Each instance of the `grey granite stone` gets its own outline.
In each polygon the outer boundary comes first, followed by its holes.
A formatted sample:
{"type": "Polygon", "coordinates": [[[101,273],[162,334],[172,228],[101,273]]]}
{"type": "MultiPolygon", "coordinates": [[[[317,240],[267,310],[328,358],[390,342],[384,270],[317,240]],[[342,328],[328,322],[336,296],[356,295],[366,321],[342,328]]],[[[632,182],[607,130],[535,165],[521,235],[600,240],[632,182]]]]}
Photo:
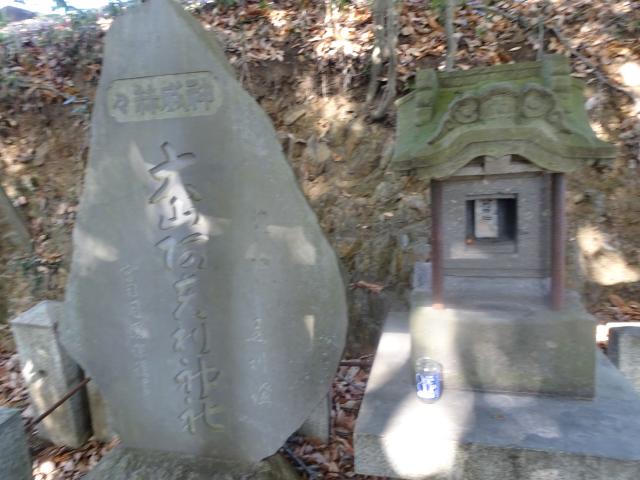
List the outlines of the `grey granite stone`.
{"type": "Polygon", "coordinates": [[[31,462],[22,418],[19,410],[0,407],[0,477],[3,480],[30,480],[32,476],[31,462]]]}
{"type": "Polygon", "coordinates": [[[609,340],[607,353],[612,362],[619,368],[624,375],[634,386],[636,390],[640,392],[640,322],[617,323],[609,323],[609,340]]]}
{"type": "Polygon", "coordinates": [[[280,455],[275,455],[255,465],[248,467],[225,463],[202,457],[189,456],[172,453],[142,450],[128,449],[118,447],[107,455],[84,479],[89,480],[299,480],[299,476],[287,461],[280,455]]]}
{"type": "Polygon", "coordinates": [[[412,289],[420,291],[431,291],[432,285],[432,268],[430,262],[415,262],[413,270],[412,279],[412,289]]]}
{"type": "Polygon", "coordinates": [[[148,0],[114,21],[106,39],[104,63],[93,111],[90,156],[74,236],[74,251],[66,299],[68,312],[61,328],[63,343],[97,384],[112,413],[113,427],[126,447],[204,455],[224,460],[254,463],[276,452],[290,434],[297,430],[328,391],[343,349],[347,322],[345,291],[336,257],[298,186],[268,117],[236,80],[218,42],[173,0],[148,0]]]}
{"type": "Polygon", "coordinates": [[[111,426],[111,421],[109,411],[105,401],[99,390],[94,382],[90,382],[86,388],[87,395],[91,416],[92,437],[103,442],[108,442],[114,439],[116,435],[111,426]]]}
{"type": "Polygon", "coordinates": [[[387,319],[359,414],[354,435],[356,473],[396,478],[443,480],[479,480],[496,479],[507,480],[637,480],[640,476],[640,397],[623,377],[603,355],[598,356],[596,394],[592,401],[543,396],[484,393],[452,389],[447,386],[447,370],[443,371],[445,386],[442,398],[434,404],[423,404],[416,396],[412,369],[410,365],[410,341],[407,312],[393,312],[387,319]]]}
{"type": "Polygon", "coordinates": [[[586,398],[593,396],[595,363],[594,341],[595,335],[595,319],[583,307],[575,296],[568,296],[567,308],[556,312],[543,305],[512,302],[507,294],[500,296],[488,296],[482,301],[470,295],[458,297],[464,300],[462,307],[447,305],[445,309],[432,309],[429,295],[421,297],[413,293],[410,319],[413,358],[426,355],[442,363],[447,371],[446,382],[449,387],[499,392],[535,393],[586,398]]]}
{"type": "Polygon", "coordinates": [[[477,178],[449,179],[443,181],[443,219],[444,269],[446,275],[453,275],[477,277],[543,277],[548,276],[550,262],[550,237],[549,174],[521,174],[517,176],[485,176],[480,182],[477,178]],[[515,203],[514,239],[489,240],[480,238],[474,239],[470,238],[469,225],[469,202],[487,198],[512,199],[515,203]]]}
{"type": "MultiPolygon", "coordinates": [[[[497,303],[515,305],[523,305],[533,309],[548,304],[550,285],[549,278],[485,277],[444,276],[444,296],[445,304],[462,308],[482,309],[497,303]]],[[[572,302],[580,300],[576,298],[570,298],[572,302]]],[[[431,290],[427,289],[427,294],[431,294],[431,290]]],[[[425,297],[421,293],[418,297],[425,297]]]]}
{"type": "Polygon", "coordinates": [[[312,413],[299,430],[299,433],[304,436],[316,438],[326,443],[329,442],[330,433],[331,411],[331,400],[328,394],[315,408],[312,413]]]}
{"type": "Polygon", "coordinates": [[[16,246],[26,250],[31,250],[32,246],[31,237],[29,233],[24,220],[18,211],[14,207],[9,198],[0,185],[0,242],[6,239],[16,246]]]}
{"type": "MultiPolygon", "coordinates": [[[[43,301],[12,320],[11,326],[22,368],[22,374],[28,389],[31,403],[37,415],[47,410],[70,390],[83,380],[83,372],[75,361],[70,357],[61,344],[58,337],[58,326],[63,311],[61,302],[43,301]]],[[[38,427],[38,434],[56,444],[77,447],[81,446],[91,434],[88,405],[85,390],[82,389],[43,420],[38,427]]]]}

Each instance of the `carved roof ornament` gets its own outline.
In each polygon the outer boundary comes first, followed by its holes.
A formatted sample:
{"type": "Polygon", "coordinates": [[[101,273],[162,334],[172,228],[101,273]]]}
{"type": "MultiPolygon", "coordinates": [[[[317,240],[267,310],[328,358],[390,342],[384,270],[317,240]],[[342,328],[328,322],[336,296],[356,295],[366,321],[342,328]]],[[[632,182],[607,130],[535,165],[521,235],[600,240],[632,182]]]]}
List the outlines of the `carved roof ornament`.
{"type": "Polygon", "coordinates": [[[571,77],[567,58],[556,55],[547,55],[542,62],[530,62],[454,72],[419,71],[416,76],[416,90],[398,101],[398,125],[396,149],[392,163],[397,170],[416,170],[420,177],[443,178],[452,174],[478,156],[500,157],[515,154],[524,157],[542,169],[557,172],[573,171],[587,162],[615,159],[615,150],[613,146],[598,139],[591,129],[585,109],[581,82],[571,77]]]}

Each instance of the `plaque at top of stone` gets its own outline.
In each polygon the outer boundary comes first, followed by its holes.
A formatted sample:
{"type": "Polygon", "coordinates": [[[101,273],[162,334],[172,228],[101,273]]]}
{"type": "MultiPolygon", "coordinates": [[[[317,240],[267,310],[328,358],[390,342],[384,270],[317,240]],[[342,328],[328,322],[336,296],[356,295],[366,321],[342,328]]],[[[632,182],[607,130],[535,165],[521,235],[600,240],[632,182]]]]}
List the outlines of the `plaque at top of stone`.
{"type": "Polygon", "coordinates": [[[239,85],[218,44],[177,4],[170,0],[149,0],[115,21],[107,37],[104,65],[93,113],[91,152],[74,238],[72,270],[66,297],[67,314],[60,327],[66,347],[96,381],[112,411],[114,426],[125,446],[210,456],[229,461],[254,462],[275,452],[302,423],[328,391],[344,345],[346,329],[346,301],[338,261],[296,183],[268,117],[239,85]]]}

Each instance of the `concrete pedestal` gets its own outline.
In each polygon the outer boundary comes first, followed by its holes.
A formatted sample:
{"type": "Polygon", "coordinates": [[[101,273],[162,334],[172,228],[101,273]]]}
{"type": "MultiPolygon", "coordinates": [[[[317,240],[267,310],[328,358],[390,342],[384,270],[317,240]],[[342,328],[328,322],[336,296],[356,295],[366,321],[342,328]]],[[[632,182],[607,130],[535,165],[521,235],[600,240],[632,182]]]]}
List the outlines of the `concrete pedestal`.
{"type": "Polygon", "coordinates": [[[213,459],[176,454],[165,452],[130,449],[120,447],[109,453],[84,479],[85,480],[186,480],[299,480],[299,476],[287,461],[281,456],[277,454],[251,467],[244,467],[218,462],[213,459]]]}
{"type": "MultiPolygon", "coordinates": [[[[595,319],[584,309],[577,295],[567,295],[565,308],[555,312],[546,307],[545,302],[525,301],[523,295],[514,295],[515,287],[501,295],[493,291],[485,297],[473,294],[473,282],[466,281],[467,293],[458,292],[458,302],[446,305],[445,309],[431,308],[432,300],[427,292],[414,292],[411,299],[410,327],[413,357],[426,356],[436,359],[447,367],[447,386],[457,388],[502,393],[526,393],[591,398],[594,392],[595,353],[594,349],[595,319]],[[500,301],[488,301],[489,297],[500,301]]],[[[536,284],[532,281],[520,281],[521,285],[536,284]]]]}
{"type": "Polygon", "coordinates": [[[446,388],[447,370],[443,371],[445,386],[442,398],[434,404],[421,403],[416,397],[410,357],[410,340],[407,311],[389,314],[380,343],[354,433],[356,473],[410,479],[483,480],[491,479],[512,480],[638,480],[640,472],[640,398],[626,380],[602,354],[597,356],[595,397],[591,400],[579,400],[556,397],[484,393],[446,388]]]}

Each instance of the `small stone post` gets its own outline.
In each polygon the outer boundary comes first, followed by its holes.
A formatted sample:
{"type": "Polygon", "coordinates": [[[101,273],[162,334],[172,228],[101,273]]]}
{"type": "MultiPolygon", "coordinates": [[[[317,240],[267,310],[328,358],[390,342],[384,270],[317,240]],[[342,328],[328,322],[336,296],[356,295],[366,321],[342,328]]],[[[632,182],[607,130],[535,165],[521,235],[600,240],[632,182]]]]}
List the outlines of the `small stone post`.
{"type": "MultiPolygon", "coordinates": [[[[81,369],[62,348],[57,335],[57,326],[62,310],[62,303],[52,301],[44,301],[10,321],[22,368],[22,374],[28,387],[30,398],[37,415],[41,414],[64,396],[72,388],[82,381],[83,373],[81,369]]],[[[85,390],[82,389],[45,418],[39,426],[39,434],[54,443],[71,447],[79,447],[88,439],[91,433],[88,405],[85,390]]]]}
{"type": "Polygon", "coordinates": [[[609,328],[609,342],[607,354],[611,360],[632,384],[639,393],[640,391],[640,322],[616,322],[608,324],[609,328]]]}

